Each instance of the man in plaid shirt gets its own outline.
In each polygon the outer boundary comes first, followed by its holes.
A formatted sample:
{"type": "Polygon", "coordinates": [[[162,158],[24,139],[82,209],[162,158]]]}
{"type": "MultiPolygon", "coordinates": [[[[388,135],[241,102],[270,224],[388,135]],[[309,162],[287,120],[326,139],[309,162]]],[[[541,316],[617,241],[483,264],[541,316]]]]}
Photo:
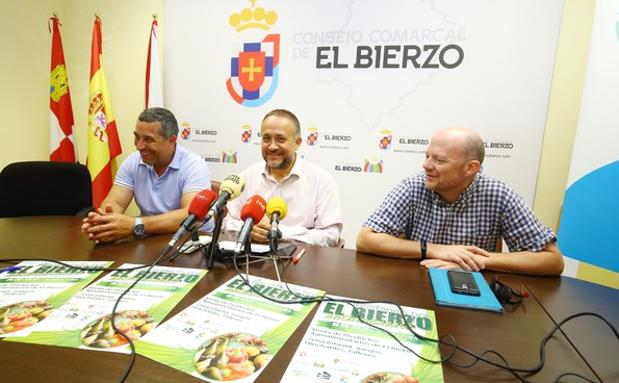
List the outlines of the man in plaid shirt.
{"type": "Polygon", "coordinates": [[[392,257],[421,259],[421,264],[428,268],[434,267],[452,269],[478,270],[489,269],[499,271],[543,275],[560,275],[564,266],[563,258],[556,244],[556,236],[551,230],[540,223],[519,195],[505,184],[479,173],[484,157],[484,143],[473,130],[458,128],[448,128],[435,133],[428,147],[422,173],[406,177],[389,193],[381,205],[365,222],[357,238],[357,251],[392,257]],[[501,237],[507,244],[511,253],[497,252],[501,237]]]}

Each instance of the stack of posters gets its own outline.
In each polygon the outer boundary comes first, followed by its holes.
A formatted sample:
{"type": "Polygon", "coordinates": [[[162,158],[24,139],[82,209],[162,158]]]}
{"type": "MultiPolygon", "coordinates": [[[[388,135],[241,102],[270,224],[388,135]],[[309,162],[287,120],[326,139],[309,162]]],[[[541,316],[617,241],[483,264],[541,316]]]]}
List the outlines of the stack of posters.
{"type": "Polygon", "coordinates": [[[373,383],[420,383],[443,382],[442,367],[440,363],[433,363],[422,360],[439,361],[440,357],[438,347],[436,342],[422,340],[411,333],[404,325],[404,320],[420,335],[437,340],[437,329],[434,311],[407,307],[403,307],[405,317],[394,305],[367,303],[368,304],[354,303],[357,313],[351,304],[336,302],[322,302],[281,381],[290,383],[329,382],[346,383],[350,382],[373,383]],[[358,317],[371,324],[389,331],[414,352],[405,349],[386,333],[362,323],[358,317]]]}
{"type": "Polygon", "coordinates": [[[22,337],[28,335],[56,310],[96,278],[102,271],[95,270],[109,266],[113,262],[64,262],[73,266],[92,269],[94,270],[81,270],[51,262],[35,261],[25,261],[18,264],[13,271],[0,274],[0,337],[22,337]]]}
{"type": "MultiPolygon", "coordinates": [[[[48,318],[26,337],[11,338],[12,341],[30,343],[124,353],[129,353],[130,349],[126,339],[114,331],[111,325],[111,314],[113,306],[121,294],[138,278],[147,272],[147,267],[133,270],[118,270],[109,273],[92,285],[77,294],[61,307],[51,313],[48,318]]],[[[115,323],[118,329],[134,341],[155,328],[158,324],[195,285],[206,274],[206,270],[160,266],[155,266],[145,277],[124,296],[117,308],[115,323]]],[[[124,264],[119,269],[129,269],[140,265],[124,264]]]]}
{"type": "Polygon", "coordinates": [[[239,276],[235,276],[212,292],[140,339],[136,344],[137,353],[206,381],[237,380],[247,383],[252,382],[256,379],[316,304],[312,303],[296,303],[303,297],[312,297],[325,295],[323,291],[289,284],[290,292],[282,282],[250,276],[250,283],[261,295],[257,294],[249,288],[239,276]],[[276,300],[271,301],[260,295],[276,300]]]}

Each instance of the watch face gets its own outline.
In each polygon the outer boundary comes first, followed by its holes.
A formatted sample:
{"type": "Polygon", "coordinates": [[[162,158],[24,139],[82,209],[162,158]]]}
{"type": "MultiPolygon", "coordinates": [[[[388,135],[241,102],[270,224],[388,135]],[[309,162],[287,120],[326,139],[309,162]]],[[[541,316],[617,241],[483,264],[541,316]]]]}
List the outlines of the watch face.
{"type": "Polygon", "coordinates": [[[142,224],[135,224],[133,228],[133,234],[137,237],[143,237],[145,234],[145,226],[142,224]]]}
{"type": "Polygon", "coordinates": [[[134,236],[139,238],[145,236],[145,226],[140,218],[136,218],[136,220],[132,230],[134,236]]]}

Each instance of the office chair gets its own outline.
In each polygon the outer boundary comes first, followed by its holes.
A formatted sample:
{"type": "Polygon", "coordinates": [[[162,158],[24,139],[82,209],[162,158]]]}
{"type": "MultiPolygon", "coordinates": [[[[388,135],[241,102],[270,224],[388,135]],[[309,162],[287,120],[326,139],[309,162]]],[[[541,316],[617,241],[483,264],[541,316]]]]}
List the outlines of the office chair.
{"type": "Polygon", "coordinates": [[[0,173],[0,217],[40,216],[49,215],[85,215],[92,207],[92,190],[90,173],[84,165],[72,163],[41,161],[14,162],[6,166],[0,173]]]}

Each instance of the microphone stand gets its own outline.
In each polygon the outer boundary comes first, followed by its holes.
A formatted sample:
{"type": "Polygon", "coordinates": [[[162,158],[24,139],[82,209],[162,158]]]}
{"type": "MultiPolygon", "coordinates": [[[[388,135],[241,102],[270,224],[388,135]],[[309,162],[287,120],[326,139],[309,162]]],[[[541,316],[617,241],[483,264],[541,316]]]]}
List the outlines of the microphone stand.
{"type": "Polygon", "coordinates": [[[248,235],[245,241],[244,247],[244,251],[243,251],[246,257],[245,261],[246,265],[246,275],[248,283],[249,285],[249,263],[251,252],[251,237],[252,236],[248,235]]]}
{"type": "Polygon", "coordinates": [[[203,254],[205,258],[205,265],[208,270],[212,269],[215,259],[219,260],[221,257],[221,252],[218,244],[218,240],[222,225],[223,219],[224,214],[220,213],[217,216],[212,236],[210,245],[208,247],[208,251],[206,252],[202,249],[203,254]]]}
{"type": "Polygon", "coordinates": [[[281,280],[278,266],[279,256],[277,252],[278,248],[278,241],[282,236],[281,230],[277,229],[276,235],[273,235],[273,232],[269,231],[268,235],[269,239],[270,252],[271,258],[273,261],[278,281],[281,283],[281,280]]]}
{"type": "Polygon", "coordinates": [[[270,250],[273,255],[277,254],[278,246],[278,240],[281,239],[282,235],[281,231],[277,228],[277,232],[274,236],[272,231],[269,231],[268,234],[270,250]]]}
{"type": "Polygon", "coordinates": [[[269,241],[270,253],[274,255],[275,254],[277,253],[278,245],[278,238],[271,235],[271,233],[269,233],[269,241]]]}
{"type": "Polygon", "coordinates": [[[193,228],[192,228],[190,232],[190,236],[182,243],[178,247],[176,253],[167,261],[173,261],[179,256],[192,247],[199,249],[204,255],[204,249],[200,242],[199,233],[199,225],[193,228]],[[190,242],[190,246],[185,249],[183,249],[188,242],[190,242]]]}

